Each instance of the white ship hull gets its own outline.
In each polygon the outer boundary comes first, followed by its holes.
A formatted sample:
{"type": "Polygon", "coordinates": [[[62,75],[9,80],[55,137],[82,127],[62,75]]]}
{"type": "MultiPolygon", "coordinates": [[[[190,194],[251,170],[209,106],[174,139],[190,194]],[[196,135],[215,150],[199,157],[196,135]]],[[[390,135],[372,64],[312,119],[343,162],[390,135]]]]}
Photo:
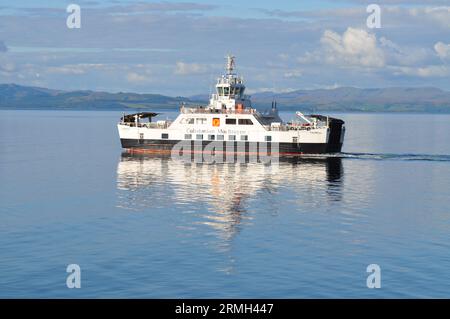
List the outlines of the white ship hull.
{"type": "MultiPolygon", "coordinates": [[[[213,120],[219,118],[221,123],[225,123],[225,116],[221,114],[213,114],[206,117],[203,113],[202,117],[207,119],[204,125],[192,127],[188,124],[183,125],[179,123],[184,117],[177,119],[168,127],[158,128],[158,124],[133,126],[119,123],[118,127],[121,143],[123,148],[138,152],[171,152],[175,146],[182,146],[185,151],[191,149],[192,152],[202,151],[209,146],[215,147],[215,151],[231,152],[238,153],[243,151],[247,153],[258,152],[263,148],[277,152],[282,155],[318,154],[340,152],[342,147],[345,129],[341,120],[329,119],[329,125],[317,128],[300,127],[296,129],[284,130],[277,128],[268,129],[257,122],[250,128],[246,125],[226,125],[215,127],[211,124],[213,120]]],[[[245,119],[252,119],[248,115],[245,119]]]]}

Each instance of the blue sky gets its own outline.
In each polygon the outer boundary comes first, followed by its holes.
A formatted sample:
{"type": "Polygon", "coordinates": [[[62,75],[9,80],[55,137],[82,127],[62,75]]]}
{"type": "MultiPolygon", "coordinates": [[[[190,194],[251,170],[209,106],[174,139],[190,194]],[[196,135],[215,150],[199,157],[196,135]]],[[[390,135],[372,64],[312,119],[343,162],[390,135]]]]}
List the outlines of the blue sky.
{"type": "Polygon", "coordinates": [[[0,83],[14,83],[62,89],[86,89],[112,91],[130,91],[167,94],[175,96],[208,93],[223,68],[224,56],[230,52],[237,56],[238,71],[245,77],[249,92],[268,91],[282,92],[299,89],[332,88],[342,86],[369,87],[416,86],[433,86],[450,91],[450,0],[387,0],[374,1],[358,0],[312,1],[293,0],[225,1],[190,0],[166,1],[77,0],[17,1],[3,0],[0,6],[0,83]],[[66,25],[66,6],[71,3],[80,4],[82,29],[68,29],[66,25]],[[369,29],[366,24],[368,3],[380,4],[382,25],[380,29],[369,29]]]}

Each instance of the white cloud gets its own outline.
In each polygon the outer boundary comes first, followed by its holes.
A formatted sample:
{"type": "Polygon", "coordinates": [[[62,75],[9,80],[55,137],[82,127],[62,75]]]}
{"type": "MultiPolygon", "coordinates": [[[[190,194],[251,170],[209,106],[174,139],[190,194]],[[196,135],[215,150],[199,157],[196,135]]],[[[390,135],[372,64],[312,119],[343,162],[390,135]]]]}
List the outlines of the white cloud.
{"type": "Polygon", "coordinates": [[[281,88],[275,87],[257,87],[259,88],[248,89],[245,91],[249,94],[264,93],[264,92],[269,93],[286,93],[298,90],[298,88],[286,87],[281,88]]]}
{"type": "Polygon", "coordinates": [[[337,83],[332,84],[334,85],[329,85],[322,87],[325,89],[336,89],[341,87],[343,86],[337,83]]]}
{"type": "Polygon", "coordinates": [[[392,67],[394,74],[400,75],[404,75],[415,76],[424,78],[437,77],[446,77],[450,75],[450,68],[444,65],[429,65],[431,66],[417,67],[392,67]]]}
{"type": "Polygon", "coordinates": [[[288,61],[289,59],[289,54],[285,53],[280,53],[278,56],[280,60],[284,61],[288,61]]]}
{"type": "Polygon", "coordinates": [[[380,48],[384,51],[385,61],[387,65],[401,65],[410,66],[419,65],[424,62],[433,58],[433,51],[427,48],[418,47],[410,45],[406,46],[402,46],[382,36],[379,40],[380,44],[380,48]]]}
{"type": "Polygon", "coordinates": [[[320,62],[322,58],[320,56],[321,53],[319,52],[305,52],[303,55],[297,58],[297,62],[303,64],[308,64],[316,62],[320,62]]]}
{"type": "Polygon", "coordinates": [[[436,52],[436,53],[441,59],[445,59],[450,58],[450,44],[444,44],[443,42],[439,42],[435,44],[434,48],[436,52]]]}
{"type": "MultiPolygon", "coordinates": [[[[162,12],[171,12],[204,11],[208,11],[216,9],[217,5],[204,4],[191,2],[179,2],[173,3],[167,2],[147,3],[140,2],[127,5],[119,5],[108,8],[107,12],[117,14],[115,13],[124,14],[136,13],[140,14],[151,11],[162,12]]],[[[96,10],[102,10],[102,8],[96,10]]]]}
{"type": "Polygon", "coordinates": [[[341,35],[331,30],[326,30],[321,38],[321,42],[326,52],[326,61],[331,64],[357,66],[373,68],[383,67],[385,64],[385,58],[382,50],[377,45],[377,40],[376,36],[362,29],[358,29],[350,27],[341,35]]]}
{"type": "Polygon", "coordinates": [[[80,75],[86,73],[86,70],[82,68],[80,68],[69,66],[59,66],[57,67],[49,67],[45,70],[49,73],[59,74],[63,74],[80,75]]]}
{"type": "Polygon", "coordinates": [[[303,76],[303,74],[302,70],[296,69],[289,71],[284,73],[284,77],[287,78],[298,78],[303,76]]]}
{"type": "Polygon", "coordinates": [[[187,63],[179,61],[176,63],[175,74],[184,75],[197,74],[201,74],[207,72],[207,67],[204,65],[196,63],[187,63]]]}
{"type": "Polygon", "coordinates": [[[10,73],[14,71],[16,67],[14,63],[8,61],[4,61],[0,60],[0,71],[1,71],[5,72],[10,73]]]}
{"type": "Polygon", "coordinates": [[[418,47],[414,45],[400,45],[395,42],[383,37],[378,40],[375,35],[364,30],[349,27],[346,31],[341,34],[327,29],[323,34],[320,40],[322,47],[318,49],[306,53],[296,60],[300,63],[307,65],[319,65],[325,62],[331,65],[339,67],[352,66],[367,70],[372,74],[374,69],[382,69],[378,74],[382,74],[386,77],[395,76],[399,75],[426,79],[448,77],[450,74],[450,67],[437,61],[437,56],[443,59],[450,58],[450,45],[441,42],[437,42],[434,47],[434,51],[429,47],[418,47]]]}
{"type": "Polygon", "coordinates": [[[126,77],[128,82],[135,83],[141,83],[149,81],[150,79],[148,76],[134,72],[129,72],[126,77]]]}
{"type": "Polygon", "coordinates": [[[436,23],[441,26],[446,27],[450,27],[450,6],[440,6],[438,7],[428,7],[422,8],[418,7],[409,9],[410,15],[414,17],[428,20],[436,23]]]}

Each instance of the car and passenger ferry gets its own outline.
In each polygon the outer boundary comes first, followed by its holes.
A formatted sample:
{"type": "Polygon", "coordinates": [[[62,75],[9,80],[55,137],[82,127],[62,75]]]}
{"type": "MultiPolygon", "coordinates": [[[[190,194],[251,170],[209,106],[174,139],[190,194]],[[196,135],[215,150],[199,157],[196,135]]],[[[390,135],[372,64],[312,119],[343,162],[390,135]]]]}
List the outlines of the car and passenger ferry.
{"type": "MultiPolygon", "coordinates": [[[[266,145],[264,151],[268,149],[280,156],[292,156],[306,154],[340,153],[343,144],[345,129],[344,121],[323,115],[305,115],[300,112],[296,112],[296,119],[285,123],[280,117],[275,102],[270,110],[263,112],[257,111],[251,104],[250,96],[245,95],[245,87],[243,79],[235,73],[235,57],[229,55],[227,58],[226,73],[217,80],[215,93],[211,95],[209,106],[191,106],[181,105],[179,114],[175,120],[163,120],[151,121],[158,114],[153,112],[146,112],[124,115],[118,124],[118,128],[122,147],[132,152],[150,152],[154,153],[171,152],[176,146],[181,144],[191,146],[190,151],[205,151],[211,144],[215,145],[215,150],[220,149],[224,152],[259,152],[261,145],[266,145]]],[[[183,147],[184,152],[190,149],[183,147]]]]}

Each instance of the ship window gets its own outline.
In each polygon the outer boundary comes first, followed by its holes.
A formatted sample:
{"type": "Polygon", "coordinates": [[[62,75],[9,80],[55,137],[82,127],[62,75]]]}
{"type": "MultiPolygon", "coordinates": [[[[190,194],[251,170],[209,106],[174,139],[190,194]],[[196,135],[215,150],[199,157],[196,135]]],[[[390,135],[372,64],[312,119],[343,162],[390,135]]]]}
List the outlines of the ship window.
{"type": "Polygon", "coordinates": [[[265,141],[267,142],[271,142],[272,140],[272,136],[265,136],[265,141]]]}
{"type": "Polygon", "coordinates": [[[185,140],[191,140],[192,138],[192,134],[185,134],[185,140]]]}
{"type": "Polygon", "coordinates": [[[236,140],[236,136],[234,135],[229,135],[228,138],[231,142],[232,141],[236,140]]]}
{"type": "Polygon", "coordinates": [[[169,135],[166,133],[162,133],[161,138],[164,139],[168,139],[169,135]]]}
{"type": "Polygon", "coordinates": [[[231,124],[235,125],[236,123],[236,119],[231,118],[227,118],[226,120],[226,124],[231,124]]]}
{"type": "Polygon", "coordinates": [[[248,136],[246,135],[241,135],[241,141],[247,141],[248,140],[248,136]]]}
{"type": "Polygon", "coordinates": [[[229,91],[230,88],[228,87],[224,87],[224,95],[227,96],[228,96],[230,92],[229,91]]]}
{"type": "Polygon", "coordinates": [[[201,134],[197,134],[196,137],[197,140],[203,140],[203,135],[201,134]]]}
{"type": "Polygon", "coordinates": [[[298,142],[298,138],[297,137],[293,137],[293,143],[297,143],[298,142]]]}
{"type": "Polygon", "coordinates": [[[239,119],[238,124],[241,125],[253,125],[253,121],[252,123],[251,119],[239,119]]]}
{"type": "Polygon", "coordinates": [[[217,140],[219,140],[223,141],[224,139],[224,135],[217,135],[217,140]]]}
{"type": "Polygon", "coordinates": [[[220,96],[223,96],[223,88],[222,87],[218,87],[218,92],[220,96]]]}
{"type": "Polygon", "coordinates": [[[195,119],[193,118],[185,118],[187,119],[182,119],[181,124],[194,124],[195,119]]]}
{"type": "Polygon", "coordinates": [[[215,140],[215,135],[208,135],[208,140],[215,140]]]}
{"type": "Polygon", "coordinates": [[[196,121],[197,124],[206,124],[207,120],[206,118],[197,118],[196,121]]]}

